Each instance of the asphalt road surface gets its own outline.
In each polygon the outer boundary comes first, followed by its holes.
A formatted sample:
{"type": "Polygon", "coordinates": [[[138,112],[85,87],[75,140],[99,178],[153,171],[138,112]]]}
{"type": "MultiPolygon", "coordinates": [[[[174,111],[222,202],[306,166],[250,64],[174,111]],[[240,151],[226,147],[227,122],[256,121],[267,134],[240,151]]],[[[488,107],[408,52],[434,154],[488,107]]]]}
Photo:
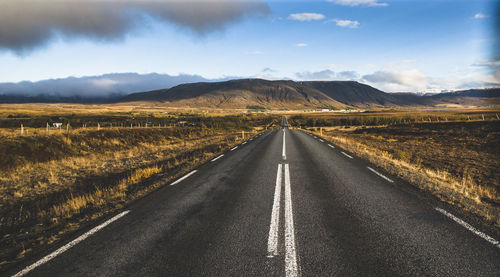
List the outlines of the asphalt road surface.
{"type": "Polygon", "coordinates": [[[51,276],[500,276],[500,248],[497,229],[489,229],[458,211],[358,158],[354,155],[302,131],[284,129],[269,131],[217,157],[181,178],[129,206],[123,211],[49,250],[43,255],[25,263],[6,275],[51,276]]]}

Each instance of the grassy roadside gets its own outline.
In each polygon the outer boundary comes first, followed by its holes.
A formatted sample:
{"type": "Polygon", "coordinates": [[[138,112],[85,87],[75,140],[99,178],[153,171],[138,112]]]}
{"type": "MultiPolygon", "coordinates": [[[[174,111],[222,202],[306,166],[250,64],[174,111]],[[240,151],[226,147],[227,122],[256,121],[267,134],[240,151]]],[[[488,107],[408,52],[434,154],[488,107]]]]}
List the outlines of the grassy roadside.
{"type": "Polygon", "coordinates": [[[426,123],[403,125],[382,126],[370,128],[358,127],[341,127],[315,128],[307,129],[319,136],[321,132],[323,138],[367,160],[390,173],[403,179],[423,190],[430,192],[443,201],[457,206],[481,217],[500,228],[500,174],[497,170],[500,166],[498,145],[500,145],[500,121],[495,121],[485,122],[456,122],[426,123]]]}
{"type": "Polygon", "coordinates": [[[228,128],[173,127],[151,128],[111,128],[98,131],[94,129],[48,134],[35,134],[27,136],[0,135],[0,154],[2,158],[0,164],[0,269],[29,256],[33,251],[57,241],[67,234],[84,226],[104,215],[119,209],[128,203],[156,189],[233,146],[242,142],[242,130],[246,140],[257,133],[255,126],[242,125],[242,129],[228,128]]]}

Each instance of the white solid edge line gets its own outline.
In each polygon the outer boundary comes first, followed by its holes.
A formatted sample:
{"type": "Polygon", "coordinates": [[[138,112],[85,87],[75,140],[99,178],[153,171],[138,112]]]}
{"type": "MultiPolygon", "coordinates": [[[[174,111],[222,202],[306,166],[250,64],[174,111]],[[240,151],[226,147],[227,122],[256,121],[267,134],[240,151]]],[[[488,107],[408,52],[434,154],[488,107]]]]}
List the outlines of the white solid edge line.
{"type": "Polygon", "coordinates": [[[324,142],[324,140],[320,139],[319,140],[320,142],[324,142]]]}
{"type": "Polygon", "coordinates": [[[275,187],[275,192],[274,196],[272,212],[271,216],[270,229],[268,239],[268,259],[278,255],[279,226],[280,200],[281,191],[282,169],[282,164],[278,164],[278,168],[275,187]]]}
{"type": "Polygon", "coordinates": [[[394,182],[394,181],[382,174],[378,172],[372,168],[371,167],[367,167],[368,169],[379,176],[388,181],[392,183],[394,182]]]}
{"type": "Polygon", "coordinates": [[[335,148],[333,145],[329,144],[328,145],[329,147],[334,148],[335,148]]]}
{"type": "Polygon", "coordinates": [[[436,210],[449,218],[453,220],[470,231],[489,242],[498,248],[500,248],[500,242],[491,237],[478,230],[466,222],[457,217],[441,208],[436,207],[435,210],[436,210]]]}
{"type": "Polygon", "coordinates": [[[247,143],[247,142],[246,141],[241,144],[243,145],[247,143]]]}
{"type": "Polygon", "coordinates": [[[46,263],[74,246],[105,227],[111,223],[115,221],[124,216],[130,212],[130,210],[126,210],[128,211],[124,211],[101,224],[95,227],[89,231],[80,236],[74,240],[63,246],[46,256],[39,260],[35,263],[25,268],[12,276],[16,277],[23,276],[31,271],[36,268],[46,263]]]}
{"type": "Polygon", "coordinates": [[[289,172],[289,164],[284,164],[285,172],[285,234],[285,273],[286,277],[294,277],[299,275],[297,259],[296,251],[294,226],[291,193],[290,179],[289,172]]]}
{"type": "Polygon", "coordinates": [[[286,145],[285,136],[285,132],[283,132],[283,140],[282,153],[282,157],[285,161],[286,159],[286,145]]]}
{"type": "Polygon", "coordinates": [[[187,178],[193,174],[197,172],[197,170],[194,170],[184,176],[180,178],[174,182],[169,185],[172,186],[179,183],[180,182],[187,178]]]}
{"type": "Polygon", "coordinates": [[[236,146],[231,149],[229,150],[232,151],[238,148],[238,146],[236,146]]]}
{"type": "Polygon", "coordinates": [[[346,153],[342,151],[341,152],[342,154],[352,159],[353,159],[353,157],[346,153]]]}
{"type": "Polygon", "coordinates": [[[221,155],[211,160],[211,162],[213,162],[219,159],[225,155],[223,154],[221,154],[221,155]]]}

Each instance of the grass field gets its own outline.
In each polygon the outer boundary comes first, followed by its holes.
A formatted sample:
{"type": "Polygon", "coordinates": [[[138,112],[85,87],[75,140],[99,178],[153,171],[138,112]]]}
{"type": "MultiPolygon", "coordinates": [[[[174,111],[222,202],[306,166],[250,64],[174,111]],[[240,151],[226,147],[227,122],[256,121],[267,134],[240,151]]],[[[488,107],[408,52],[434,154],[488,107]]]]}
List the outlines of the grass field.
{"type": "Polygon", "coordinates": [[[252,115],[210,115],[173,112],[163,113],[157,116],[138,111],[133,117],[137,124],[126,127],[131,119],[130,115],[121,115],[114,112],[73,112],[69,115],[64,111],[51,111],[47,113],[39,111],[17,111],[0,112],[0,168],[0,266],[21,260],[44,245],[50,245],[64,236],[115,210],[161,186],[167,184],[179,176],[266,128],[280,125],[281,117],[252,115]],[[52,117],[62,121],[69,119],[70,128],[48,129],[41,124],[52,117]],[[74,128],[75,122],[86,122],[87,128],[74,128]],[[23,134],[15,126],[23,123],[23,134]]]}
{"type": "MultiPolygon", "coordinates": [[[[40,105],[0,105],[0,228],[0,266],[22,260],[42,248],[55,242],[99,218],[164,185],[233,146],[265,129],[280,127],[282,114],[278,112],[261,113],[191,110],[169,110],[144,106],[133,107],[123,106],[54,104],[40,105]],[[62,128],[53,128],[51,123],[62,123],[62,128]]],[[[380,110],[364,112],[336,113],[304,113],[286,112],[291,127],[307,129],[408,181],[423,190],[430,191],[441,199],[470,211],[500,227],[500,178],[499,169],[500,122],[497,110],[453,111],[407,111],[380,110]]]]}
{"type": "Polygon", "coordinates": [[[496,118],[497,111],[448,111],[386,112],[359,114],[343,116],[311,115],[299,115],[290,118],[289,122],[292,126],[296,126],[309,130],[375,164],[393,174],[401,177],[423,190],[430,191],[442,200],[464,208],[484,218],[500,227],[500,159],[500,120],[496,118]]]}

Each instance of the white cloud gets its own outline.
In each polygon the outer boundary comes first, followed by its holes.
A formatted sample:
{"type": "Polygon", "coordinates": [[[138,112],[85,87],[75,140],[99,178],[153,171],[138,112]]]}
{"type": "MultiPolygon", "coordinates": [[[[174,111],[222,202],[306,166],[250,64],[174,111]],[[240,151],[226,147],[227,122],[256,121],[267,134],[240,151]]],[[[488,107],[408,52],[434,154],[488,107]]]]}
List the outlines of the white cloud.
{"type": "Polygon", "coordinates": [[[267,67],[265,68],[260,72],[268,73],[272,73],[277,72],[277,71],[271,68],[267,67]]]}
{"type": "Polygon", "coordinates": [[[474,19],[483,19],[489,17],[487,16],[486,15],[482,13],[478,13],[474,15],[474,19]]]}
{"type": "Polygon", "coordinates": [[[350,6],[360,6],[379,7],[388,6],[388,3],[378,2],[378,0],[328,0],[326,1],[331,2],[339,5],[350,6]]]}
{"type": "Polygon", "coordinates": [[[360,24],[358,21],[354,20],[347,20],[333,19],[325,22],[325,23],[334,22],[335,22],[337,26],[349,28],[358,28],[360,24]]]}
{"type": "Polygon", "coordinates": [[[476,62],[471,66],[480,67],[485,67],[496,68],[500,68],[500,60],[483,60],[476,62]]]}
{"type": "Polygon", "coordinates": [[[329,69],[313,72],[307,71],[295,73],[295,75],[298,79],[303,80],[310,80],[314,81],[315,80],[357,80],[359,79],[359,75],[357,72],[353,71],[344,71],[336,73],[329,69]]]}
{"type": "Polygon", "coordinates": [[[415,68],[411,70],[404,70],[400,71],[390,70],[383,70],[377,71],[371,74],[365,75],[362,77],[362,81],[367,82],[370,84],[382,89],[386,91],[422,91],[428,88],[430,78],[415,68]]]}
{"type": "Polygon", "coordinates": [[[346,71],[338,72],[328,69],[317,71],[306,71],[294,73],[297,80],[311,81],[324,80],[322,81],[345,80],[358,81],[369,85],[386,92],[422,92],[429,89],[446,90],[457,90],[479,88],[483,88],[500,87],[500,70],[495,70],[486,74],[478,72],[474,74],[464,75],[454,75],[449,77],[441,76],[430,76],[414,68],[408,70],[393,68],[383,68],[368,74],[361,76],[355,71],[346,71]]]}
{"type": "Polygon", "coordinates": [[[297,13],[293,14],[290,14],[287,19],[301,21],[306,21],[321,20],[325,18],[326,17],[322,14],[318,13],[297,13]]]}
{"type": "Polygon", "coordinates": [[[103,87],[103,88],[107,87],[111,87],[119,83],[117,80],[115,80],[108,78],[100,78],[102,79],[98,79],[90,80],[90,83],[95,86],[99,87],[103,87]]]}
{"type": "Polygon", "coordinates": [[[305,43],[304,43],[297,43],[296,46],[299,47],[305,47],[309,45],[305,43]]]}
{"type": "Polygon", "coordinates": [[[300,80],[330,80],[334,78],[335,78],[335,72],[331,70],[328,69],[320,71],[314,72],[304,71],[306,72],[299,72],[295,74],[300,80]]]}

